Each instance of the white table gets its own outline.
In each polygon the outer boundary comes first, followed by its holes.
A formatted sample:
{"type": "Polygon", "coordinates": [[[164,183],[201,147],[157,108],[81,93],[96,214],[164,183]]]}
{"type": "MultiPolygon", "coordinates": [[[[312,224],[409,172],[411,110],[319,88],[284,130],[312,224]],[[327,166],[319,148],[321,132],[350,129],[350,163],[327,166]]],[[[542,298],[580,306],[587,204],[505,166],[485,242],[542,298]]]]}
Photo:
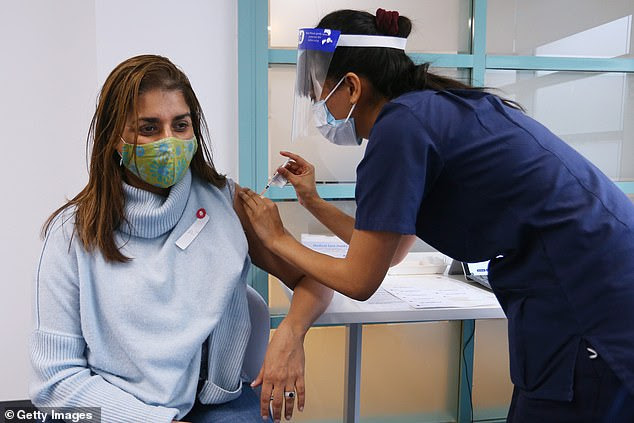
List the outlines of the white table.
{"type": "MultiPolygon", "coordinates": [[[[470,333],[478,319],[498,319],[506,317],[498,303],[487,306],[415,309],[403,301],[388,305],[378,305],[356,301],[336,293],[332,302],[324,313],[314,324],[319,325],[346,325],[346,370],[344,384],[345,388],[344,399],[344,423],[355,423],[359,421],[360,396],[360,379],[363,324],[445,321],[463,320],[462,331],[462,344],[461,353],[470,354],[470,360],[463,361],[473,363],[473,347],[465,349],[466,333],[470,333]]],[[[468,403],[459,399],[458,422],[471,422],[471,417],[468,412],[470,408],[468,403]]],[[[459,282],[467,284],[493,296],[491,292],[474,283],[469,282],[462,276],[443,276],[459,282]]],[[[461,368],[461,384],[468,383],[472,380],[470,368],[461,368]]],[[[471,390],[461,388],[462,396],[471,390]]],[[[292,292],[285,287],[288,297],[292,297],[292,292]]],[[[407,276],[415,279],[417,276],[407,276]]],[[[421,281],[425,276],[420,275],[421,281]]]]}

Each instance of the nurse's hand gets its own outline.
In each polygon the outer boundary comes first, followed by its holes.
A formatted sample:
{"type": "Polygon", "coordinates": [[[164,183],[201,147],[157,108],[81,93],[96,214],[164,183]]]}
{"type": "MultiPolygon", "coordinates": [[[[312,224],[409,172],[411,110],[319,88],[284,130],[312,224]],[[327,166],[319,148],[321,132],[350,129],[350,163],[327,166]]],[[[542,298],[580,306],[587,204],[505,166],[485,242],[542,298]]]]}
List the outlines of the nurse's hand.
{"type": "Polygon", "coordinates": [[[262,385],[260,401],[261,415],[268,416],[270,403],[274,421],[281,421],[282,416],[289,420],[293,415],[295,400],[299,411],[303,411],[305,400],[305,385],[304,378],[305,360],[303,344],[305,332],[298,332],[283,321],[276,330],[269,344],[262,368],[257,377],[252,383],[251,387],[262,385]],[[293,392],[295,398],[285,397],[285,393],[293,392]]]}
{"type": "Polygon", "coordinates": [[[248,188],[244,188],[238,193],[242,202],[248,218],[255,232],[265,246],[269,249],[281,238],[286,234],[276,205],[270,199],[262,197],[248,188]]]}
{"type": "Polygon", "coordinates": [[[293,160],[287,164],[286,168],[280,168],[276,170],[289,181],[293,186],[296,192],[300,204],[308,208],[311,202],[320,199],[316,189],[315,178],[315,169],[313,165],[298,155],[283,150],[280,154],[293,160]]]}

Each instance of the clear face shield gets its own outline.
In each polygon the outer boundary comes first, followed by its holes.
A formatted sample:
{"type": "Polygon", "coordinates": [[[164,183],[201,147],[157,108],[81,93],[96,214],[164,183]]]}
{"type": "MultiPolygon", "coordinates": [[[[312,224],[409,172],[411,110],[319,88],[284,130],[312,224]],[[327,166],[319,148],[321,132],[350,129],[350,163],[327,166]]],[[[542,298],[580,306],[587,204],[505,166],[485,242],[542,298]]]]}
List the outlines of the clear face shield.
{"type": "Polygon", "coordinates": [[[299,30],[298,50],[297,60],[291,140],[294,142],[297,138],[304,137],[315,132],[315,124],[313,118],[312,105],[320,99],[329,66],[339,39],[340,31],[315,28],[305,28],[299,30]]]}
{"type": "Polygon", "coordinates": [[[385,36],[340,34],[340,31],[320,28],[304,28],[299,30],[297,64],[291,138],[292,142],[302,137],[315,134],[316,123],[314,119],[313,105],[320,100],[330,64],[336,48],[341,47],[376,47],[405,49],[406,39],[397,37],[385,36]]]}

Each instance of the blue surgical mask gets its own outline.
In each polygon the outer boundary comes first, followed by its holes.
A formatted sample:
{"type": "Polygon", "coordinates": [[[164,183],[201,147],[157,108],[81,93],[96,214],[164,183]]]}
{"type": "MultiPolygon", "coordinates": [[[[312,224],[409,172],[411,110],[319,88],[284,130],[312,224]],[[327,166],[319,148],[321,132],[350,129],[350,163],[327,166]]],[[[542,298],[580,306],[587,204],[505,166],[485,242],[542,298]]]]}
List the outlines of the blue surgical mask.
{"type": "Polygon", "coordinates": [[[343,76],[326,98],[317,102],[313,106],[313,113],[317,128],[325,138],[336,145],[349,146],[361,145],[362,139],[357,136],[353,118],[350,117],[356,105],[357,104],[353,104],[346,118],[338,120],[336,120],[327,107],[326,102],[335,91],[341,84],[346,77],[343,76]]]}

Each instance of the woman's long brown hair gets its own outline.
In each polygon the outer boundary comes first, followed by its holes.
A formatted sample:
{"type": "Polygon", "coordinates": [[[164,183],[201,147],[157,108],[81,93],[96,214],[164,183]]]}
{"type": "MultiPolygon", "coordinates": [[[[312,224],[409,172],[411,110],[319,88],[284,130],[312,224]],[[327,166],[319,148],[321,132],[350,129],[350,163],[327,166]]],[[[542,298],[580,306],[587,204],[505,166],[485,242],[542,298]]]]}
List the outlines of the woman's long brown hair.
{"type": "MultiPolygon", "coordinates": [[[[200,104],[186,75],[165,57],[153,55],[142,55],[128,59],[117,66],[106,79],[99,96],[95,113],[92,119],[87,139],[87,155],[90,154],[89,181],[82,191],[53,213],[44,224],[41,235],[46,236],[57,216],[68,209],[74,216],[74,231],[87,251],[99,250],[108,262],[126,262],[130,260],[120,250],[115,241],[114,232],[125,220],[125,198],[122,185],[123,169],[120,165],[120,157],[116,149],[128,118],[131,114],[138,121],[137,103],[140,95],[153,89],[174,90],[182,92],[191,114],[193,130],[198,142],[198,148],[189,166],[194,174],[217,187],[224,187],[227,179],[215,170],[210,152],[205,141],[208,136],[208,130],[200,104]]],[[[134,144],[138,135],[136,131],[134,144]]]]}

